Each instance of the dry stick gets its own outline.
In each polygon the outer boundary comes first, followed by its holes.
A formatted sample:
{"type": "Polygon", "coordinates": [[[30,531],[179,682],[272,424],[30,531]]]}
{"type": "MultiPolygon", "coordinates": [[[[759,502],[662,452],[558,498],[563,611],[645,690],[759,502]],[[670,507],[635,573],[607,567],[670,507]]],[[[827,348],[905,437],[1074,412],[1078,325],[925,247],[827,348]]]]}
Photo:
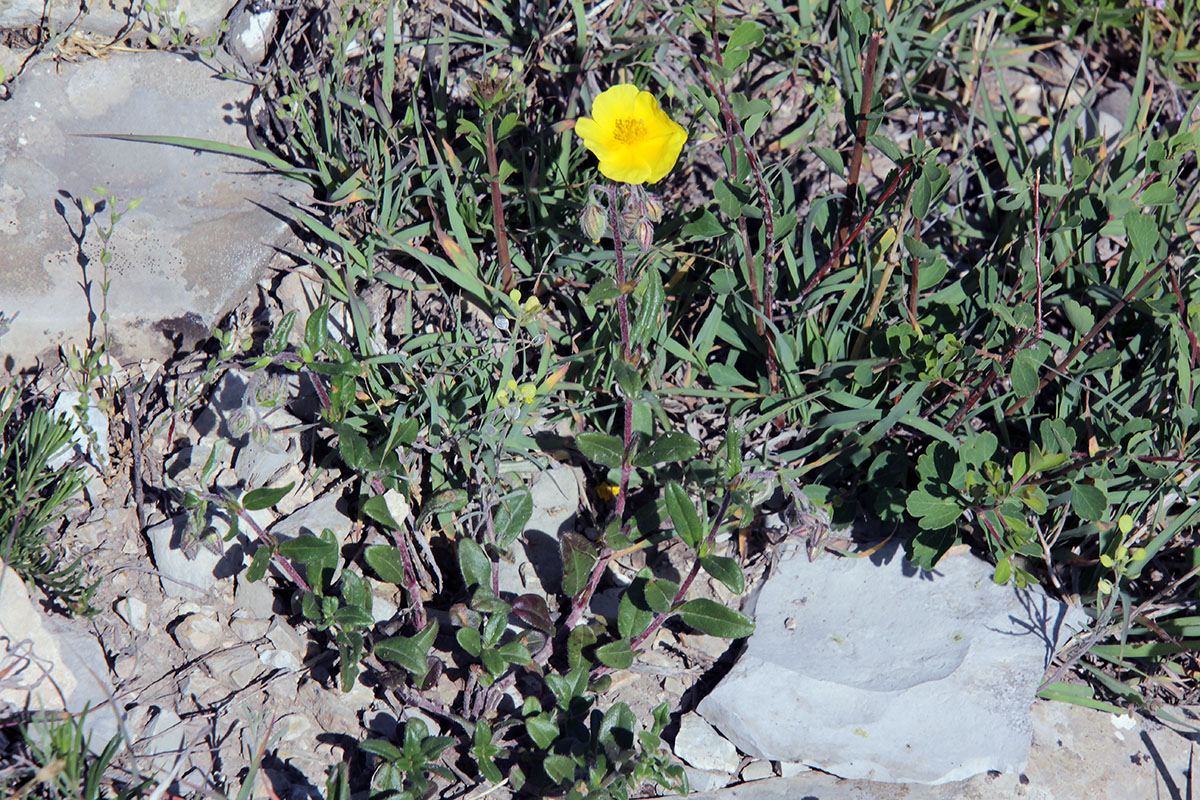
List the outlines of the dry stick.
{"type": "Polygon", "coordinates": [[[1050,383],[1055,380],[1093,338],[1101,332],[1108,324],[1141,290],[1153,278],[1164,268],[1166,261],[1164,260],[1151,270],[1119,301],[1112,306],[1109,310],[1075,346],[1040,380],[1037,390],[1028,397],[1021,398],[1005,412],[1005,416],[1010,416],[1019,410],[1030,398],[1035,396],[1050,383]]]}
{"type": "Polygon", "coordinates": [[[505,292],[511,291],[513,287],[512,269],[502,203],[502,193],[499,180],[499,168],[497,158],[492,116],[489,112],[485,117],[486,155],[489,172],[488,178],[491,190],[493,225],[496,234],[498,259],[502,269],[502,287],[505,292]]]}
{"type": "Polygon", "coordinates": [[[130,427],[131,450],[133,458],[133,471],[132,476],[134,497],[139,528],[139,532],[146,530],[146,522],[144,506],[144,491],[142,475],[143,457],[142,444],[138,419],[140,414],[137,398],[132,390],[131,384],[127,383],[123,388],[126,407],[126,412],[130,427]]]}

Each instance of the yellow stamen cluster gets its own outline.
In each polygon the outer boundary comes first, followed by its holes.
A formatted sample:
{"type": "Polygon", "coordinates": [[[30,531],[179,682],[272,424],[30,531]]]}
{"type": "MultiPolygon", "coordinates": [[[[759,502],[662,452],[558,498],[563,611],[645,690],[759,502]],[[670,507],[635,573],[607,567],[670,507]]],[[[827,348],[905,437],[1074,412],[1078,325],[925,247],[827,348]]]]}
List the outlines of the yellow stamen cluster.
{"type": "Polygon", "coordinates": [[[511,403],[530,405],[535,402],[537,391],[536,385],[532,383],[520,384],[515,380],[509,379],[504,388],[499,389],[496,394],[497,403],[501,406],[507,406],[511,403]]]}

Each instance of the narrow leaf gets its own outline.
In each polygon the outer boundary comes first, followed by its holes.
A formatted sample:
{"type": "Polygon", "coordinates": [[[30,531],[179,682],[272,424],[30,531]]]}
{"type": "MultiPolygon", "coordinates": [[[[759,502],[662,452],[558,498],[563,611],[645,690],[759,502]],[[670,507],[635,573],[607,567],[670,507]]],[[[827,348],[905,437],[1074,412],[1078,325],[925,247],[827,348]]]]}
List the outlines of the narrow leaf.
{"type": "Polygon", "coordinates": [[[755,626],[753,620],[738,612],[707,598],[697,598],[683,604],[679,610],[680,617],[686,624],[703,633],[724,638],[734,639],[744,637],[753,633],[755,626]]]}
{"type": "Polygon", "coordinates": [[[668,513],[676,530],[685,543],[694,548],[698,547],[703,537],[703,531],[702,524],[690,497],[680,484],[671,480],[667,485],[664,491],[665,500],[668,513]]]}
{"type": "Polygon", "coordinates": [[[259,510],[272,507],[290,492],[294,486],[294,482],[282,487],[268,488],[260,488],[247,493],[242,500],[243,507],[249,511],[259,510]]]}

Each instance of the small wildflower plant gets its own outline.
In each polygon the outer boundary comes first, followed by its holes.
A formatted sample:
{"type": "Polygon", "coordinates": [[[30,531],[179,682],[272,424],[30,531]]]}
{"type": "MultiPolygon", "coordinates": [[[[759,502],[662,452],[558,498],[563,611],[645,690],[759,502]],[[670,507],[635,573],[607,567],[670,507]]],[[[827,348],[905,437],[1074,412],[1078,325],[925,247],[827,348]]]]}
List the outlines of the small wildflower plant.
{"type": "MultiPolygon", "coordinates": [[[[765,521],[779,511],[783,537],[806,541],[810,559],[833,547],[829,529],[871,518],[906,537],[909,562],[925,570],[961,541],[993,561],[996,583],[1047,584],[1088,608],[1096,620],[1047,678],[1041,695],[1086,704],[1157,705],[1164,685],[1193,691],[1195,562],[1200,428],[1200,281],[1195,247],[1198,131],[1187,88],[1167,115],[1145,100],[1179,73],[1194,81],[1195,4],[1106,1],[1098,14],[1051,0],[988,2],[758,4],[735,17],[721,4],[575,4],[575,21],[550,19],[531,47],[511,4],[484,4],[468,32],[453,18],[434,36],[411,28],[412,6],[335,3],[279,16],[277,69],[261,72],[265,148],[212,148],[254,159],[311,188],[318,202],[292,210],[308,241],[291,253],[322,281],[316,307],[302,324],[295,309],[264,308],[276,330],[267,338],[217,333],[207,366],[169,385],[180,416],[228,366],[270,373],[230,428],[262,439],[270,411],[309,393],[304,439],[355,520],[362,547],[345,547],[331,531],[276,542],[254,519],[293,490],[271,485],[228,496],[208,485],[215,454],[181,502],[199,523],[215,503],[259,546],[245,576],[296,595],[313,640],[336,651],[336,685],[352,690],[363,671],[429,719],[361,747],[375,765],[352,780],[391,797],[488,796],[503,782],[515,798],[622,800],[651,793],[646,781],[686,794],[686,778],[661,738],[681,709],[666,702],[641,717],[609,691],[645,653],[696,632],[732,639],[750,635],[754,623],[735,608],[748,565],[777,535],[765,521]],[[1039,153],[1022,137],[1030,121],[991,94],[992,52],[1016,57],[1068,26],[1118,34],[1106,51],[1142,52],[1121,136],[1085,142],[1069,108],[1046,114],[1054,145],[1039,153]],[[580,468],[594,502],[580,505],[576,528],[527,537],[535,509],[530,478],[555,460],[580,468]],[[509,581],[521,546],[559,546],[555,590],[509,581]],[[1080,660],[1100,685],[1059,681],[1080,660]],[[667,84],[687,99],[687,118],[672,119],[667,84]],[[616,617],[593,612],[593,598],[617,593],[616,617]],[[581,101],[580,76],[613,84],[581,101]],[[387,623],[376,622],[383,596],[399,608],[387,623]],[[1124,27],[1142,21],[1143,48],[1124,27]]],[[[9,509],[10,521],[62,516],[55,494],[9,509]]],[[[16,454],[23,435],[12,418],[2,450],[16,454]]],[[[99,357],[72,369],[98,377],[99,357]]],[[[142,139],[197,148],[195,139],[142,139]]]]}

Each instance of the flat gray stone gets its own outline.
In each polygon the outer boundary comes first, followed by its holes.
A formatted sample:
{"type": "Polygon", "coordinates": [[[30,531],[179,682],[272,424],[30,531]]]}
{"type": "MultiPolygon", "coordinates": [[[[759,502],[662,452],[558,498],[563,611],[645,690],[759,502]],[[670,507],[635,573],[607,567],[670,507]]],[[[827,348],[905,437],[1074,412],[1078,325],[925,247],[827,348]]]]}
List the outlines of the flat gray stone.
{"type": "Polygon", "coordinates": [[[523,534],[509,549],[511,561],[503,560],[498,564],[501,591],[518,594],[530,592],[541,595],[557,593],[561,587],[562,565],[559,542],[563,532],[573,529],[580,505],[582,473],[577,467],[555,464],[532,477],[529,488],[533,505],[533,511],[523,534]]]}
{"type": "Polygon", "coordinates": [[[740,763],[740,758],[735,747],[727,740],[723,738],[706,722],[693,711],[682,716],[673,747],[675,755],[693,767],[698,769],[722,773],[729,777],[736,771],[740,763]]]}
{"type": "Polygon", "coordinates": [[[339,542],[345,542],[353,526],[353,522],[338,506],[345,505],[339,494],[328,493],[273,524],[269,532],[280,541],[286,541],[299,536],[306,535],[319,537],[326,528],[331,530],[339,542]]]}
{"type": "Polygon", "coordinates": [[[108,304],[114,355],[121,361],[164,358],[207,337],[221,316],[246,297],[265,273],[275,245],[291,235],[284,219],[261,206],[283,208],[279,192],[297,190],[251,162],[174,147],[78,136],[82,134],[146,134],[182,136],[248,146],[243,117],[251,90],[244,85],[216,78],[206,66],[166,52],[145,52],[71,63],[41,63],[28,69],[0,118],[0,312],[16,318],[3,336],[1,369],[18,370],[69,341],[83,347],[89,335],[99,339],[102,304],[99,223],[108,226],[108,209],[99,209],[85,228],[80,203],[100,185],[118,198],[119,207],[140,195],[142,204],[122,217],[111,239],[108,304]]]}
{"type": "Polygon", "coordinates": [[[189,731],[178,715],[169,709],[163,708],[146,724],[140,744],[145,754],[150,757],[150,769],[159,775],[169,774],[176,760],[184,750],[189,731]]]}
{"type": "Polygon", "coordinates": [[[1032,707],[1034,738],[1024,772],[978,774],[970,779],[937,785],[889,783],[843,779],[817,772],[745,783],[718,791],[702,790],[688,800],[931,800],[1144,800],[1156,798],[1183,800],[1190,797],[1192,742],[1173,731],[1141,717],[1125,717],[1062,703],[1040,700],[1032,707]]]}
{"type": "Polygon", "coordinates": [[[737,664],[697,710],[742,751],[756,758],[804,763],[844,778],[936,784],[959,780],[990,770],[1023,770],[1033,730],[1028,711],[1059,636],[1066,633],[1067,607],[1039,593],[993,584],[991,567],[960,548],[946,555],[933,572],[922,572],[904,562],[898,543],[865,558],[822,558],[812,563],[797,550],[786,553],[760,591],[755,612],[756,630],[737,664]]]}
{"type": "MultiPolygon", "coordinates": [[[[85,14],[80,15],[80,2],[46,2],[42,0],[0,0],[0,28],[23,28],[38,25],[47,16],[59,32],[68,29],[110,36],[132,30],[144,29],[151,18],[142,0],[88,0],[85,14]]],[[[213,32],[235,3],[230,0],[168,0],[165,7],[177,24],[180,10],[187,13],[187,28],[194,28],[197,35],[206,36],[213,32]]]]}
{"type": "Polygon", "coordinates": [[[109,702],[114,695],[103,648],[95,637],[86,632],[86,626],[58,617],[47,616],[33,603],[28,589],[15,571],[0,561],[0,673],[5,676],[0,685],[0,715],[28,710],[65,711],[77,715],[90,708],[84,727],[85,733],[91,735],[90,749],[99,754],[118,730],[116,714],[122,713],[109,702]]]}
{"type": "MultiPolygon", "coordinates": [[[[244,558],[243,546],[237,541],[224,542],[225,550],[223,555],[200,542],[188,543],[187,515],[178,515],[146,530],[155,564],[158,569],[163,590],[166,596],[198,601],[205,598],[216,585],[218,579],[230,577],[240,571],[244,558]]],[[[226,521],[215,516],[210,522],[222,537],[229,529],[226,521]]]]}

